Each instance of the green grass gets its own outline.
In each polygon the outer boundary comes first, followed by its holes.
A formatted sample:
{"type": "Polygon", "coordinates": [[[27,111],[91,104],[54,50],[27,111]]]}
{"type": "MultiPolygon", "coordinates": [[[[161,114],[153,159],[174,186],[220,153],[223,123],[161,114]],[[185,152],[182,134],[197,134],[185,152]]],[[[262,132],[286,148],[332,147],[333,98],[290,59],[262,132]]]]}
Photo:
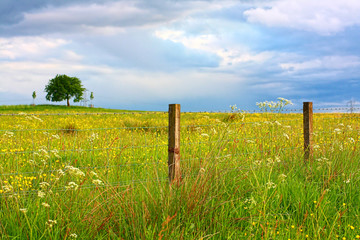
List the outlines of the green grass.
{"type": "MultiPolygon", "coordinates": [[[[190,113],[182,114],[181,151],[182,182],[169,185],[167,179],[167,114],[141,114],[128,115],[70,116],[39,116],[40,120],[25,115],[1,117],[0,159],[1,163],[0,186],[0,239],[75,239],[75,233],[78,239],[342,239],[357,239],[360,234],[360,179],[359,124],[358,115],[328,114],[315,114],[314,119],[314,154],[310,161],[304,163],[301,127],[302,119],[300,114],[246,114],[245,119],[231,114],[190,113]]],[[[46,105],[47,111],[63,113],[68,110],[46,105]]]]}
{"type": "Polygon", "coordinates": [[[120,112],[141,112],[143,111],[129,110],[108,109],[102,108],[92,108],[81,106],[72,106],[68,107],[64,105],[39,104],[41,105],[34,105],[36,106],[30,105],[0,105],[0,113],[5,113],[12,112],[10,113],[27,112],[35,113],[48,112],[68,112],[72,113],[77,112],[97,112],[95,113],[104,112],[109,112],[113,113],[120,112]]]}

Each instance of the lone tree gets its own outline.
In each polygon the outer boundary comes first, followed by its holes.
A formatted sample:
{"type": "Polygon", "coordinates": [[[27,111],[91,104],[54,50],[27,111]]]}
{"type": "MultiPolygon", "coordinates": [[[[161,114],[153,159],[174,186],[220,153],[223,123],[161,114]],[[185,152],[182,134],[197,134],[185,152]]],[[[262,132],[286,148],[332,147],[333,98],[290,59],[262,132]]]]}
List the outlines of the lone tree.
{"type": "Polygon", "coordinates": [[[45,86],[45,92],[47,92],[46,99],[53,102],[59,102],[65,100],[67,100],[67,106],[71,106],[69,102],[70,98],[74,97],[74,102],[78,102],[82,100],[83,92],[85,89],[82,85],[80,80],[78,78],[74,77],[70,77],[66,75],[56,75],[56,77],[50,80],[49,81],[48,85],[45,86]]]}
{"type": "Polygon", "coordinates": [[[33,91],[32,95],[33,101],[33,105],[35,105],[36,91],[33,91]]]}
{"type": "Polygon", "coordinates": [[[91,103],[92,105],[92,101],[94,98],[93,92],[91,92],[90,97],[91,103]]]}

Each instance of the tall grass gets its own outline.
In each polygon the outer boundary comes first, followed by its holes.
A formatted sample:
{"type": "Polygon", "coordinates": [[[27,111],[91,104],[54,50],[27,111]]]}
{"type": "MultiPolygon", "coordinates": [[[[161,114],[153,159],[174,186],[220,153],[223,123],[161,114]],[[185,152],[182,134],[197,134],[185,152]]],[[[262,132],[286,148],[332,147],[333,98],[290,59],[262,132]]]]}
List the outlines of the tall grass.
{"type": "MultiPolygon", "coordinates": [[[[82,129],[84,118],[61,119],[43,118],[43,122],[33,119],[27,123],[13,118],[5,125],[12,126],[21,123],[23,128],[9,134],[9,128],[3,128],[1,143],[0,208],[0,235],[2,239],[230,239],[356,239],[360,234],[359,209],[359,124],[356,117],[345,118],[341,115],[316,115],[314,155],[310,161],[304,163],[301,136],[301,115],[263,114],[250,114],[244,119],[223,114],[184,114],[181,132],[182,140],[181,150],[182,182],[170,186],[167,180],[166,148],[166,128],[152,128],[151,124],[163,124],[162,115],[154,115],[145,128],[139,126],[142,121],[148,121],[150,116],[122,116],[127,127],[112,129],[82,129]],[[32,131],[27,128],[45,126],[54,125],[54,130],[32,131]],[[74,133],[66,133],[68,122],[74,122],[74,133]]],[[[102,116],[88,118],[102,123],[102,116]]]]}

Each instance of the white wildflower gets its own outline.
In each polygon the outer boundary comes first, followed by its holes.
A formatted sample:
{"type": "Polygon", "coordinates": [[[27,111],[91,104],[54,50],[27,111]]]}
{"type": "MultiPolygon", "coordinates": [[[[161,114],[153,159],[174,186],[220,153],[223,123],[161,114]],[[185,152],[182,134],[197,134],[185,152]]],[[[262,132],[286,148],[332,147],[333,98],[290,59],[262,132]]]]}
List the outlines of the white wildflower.
{"type": "Polygon", "coordinates": [[[50,228],[51,228],[55,225],[58,223],[56,222],[58,221],[54,220],[49,219],[45,224],[50,228]]]}
{"type": "Polygon", "coordinates": [[[98,134],[96,133],[92,133],[89,138],[89,141],[93,142],[94,140],[98,138],[98,134]]]}
{"type": "Polygon", "coordinates": [[[328,160],[328,159],[324,157],[319,157],[321,158],[316,159],[316,161],[321,162],[327,162],[328,160]]]}
{"type": "Polygon", "coordinates": [[[65,170],[66,170],[72,175],[76,176],[81,177],[85,176],[85,173],[78,168],[71,166],[65,166],[65,170]]]}
{"type": "Polygon", "coordinates": [[[343,182],[347,184],[350,183],[351,179],[350,181],[350,178],[346,180],[343,182]]]}
{"type": "Polygon", "coordinates": [[[60,170],[57,170],[58,174],[62,176],[66,174],[65,173],[62,169],[58,169],[60,170]]]}
{"type": "Polygon", "coordinates": [[[340,134],[341,133],[341,129],[337,128],[335,130],[334,128],[334,132],[337,134],[340,134]]]}
{"type": "Polygon", "coordinates": [[[38,185],[40,185],[40,188],[45,189],[50,186],[50,184],[46,182],[42,182],[38,185]]]}
{"type": "Polygon", "coordinates": [[[27,212],[27,209],[25,208],[20,208],[19,211],[25,213],[27,212]]]}
{"type": "Polygon", "coordinates": [[[78,185],[74,182],[70,182],[67,184],[69,185],[64,187],[68,190],[77,190],[78,189],[78,185]]]}
{"type": "Polygon", "coordinates": [[[50,205],[48,203],[44,202],[42,202],[44,203],[40,204],[46,208],[50,208],[50,205]]]}
{"type": "Polygon", "coordinates": [[[52,137],[56,139],[60,139],[60,136],[57,134],[53,134],[52,137]]]}
{"type": "Polygon", "coordinates": [[[275,188],[276,188],[277,185],[274,183],[270,181],[271,182],[266,183],[266,185],[268,189],[275,188]]]}
{"type": "Polygon", "coordinates": [[[98,174],[96,172],[92,171],[91,170],[90,175],[93,176],[98,177],[98,174]]]}
{"type": "Polygon", "coordinates": [[[96,185],[103,185],[103,182],[99,179],[94,179],[96,180],[92,180],[92,183],[96,185]]]}
{"type": "Polygon", "coordinates": [[[288,176],[284,174],[280,174],[278,177],[280,181],[284,182],[286,179],[287,177],[288,176]]]}
{"type": "Polygon", "coordinates": [[[13,191],[13,186],[12,186],[8,184],[7,184],[3,186],[2,187],[2,191],[3,189],[4,193],[8,193],[13,191]]]}
{"type": "Polygon", "coordinates": [[[78,237],[77,234],[73,233],[69,235],[70,238],[75,239],[78,237]]]}
{"type": "Polygon", "coordinates": [[[209,137],[209,135],[205,133],[201,134],[202,137],[209,137]]]}
{"type": "Polygon", "coordinates": [[[53,155],[57,158],[61,158],[61,157],[58,153],[60,152],[56,149],[52,150],[51,149],[51,153],[53,153],[53,155]]]}
{"type": "Polygon", "coordinates": [[[14,136],[14,132],[8,131],[7,131],[4,133],[4,137],[13,137],[14,136]]]}
{"type": "Polygon", "coordinates": [[[38,197],[41,198],[45,197],[46,195],[46,193],[42,191],[38,191],[38,197]]]}

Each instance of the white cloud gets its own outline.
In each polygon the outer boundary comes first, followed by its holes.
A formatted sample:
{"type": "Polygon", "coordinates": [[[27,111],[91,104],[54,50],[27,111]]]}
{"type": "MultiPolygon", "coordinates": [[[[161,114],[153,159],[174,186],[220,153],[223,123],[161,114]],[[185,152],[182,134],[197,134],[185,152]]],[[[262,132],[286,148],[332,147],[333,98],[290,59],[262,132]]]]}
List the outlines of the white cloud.
{"type": "Polygon", "coordinates": [[[224,0],[220,3],[217,1],[206,1],[202,0],[194,1],[164,1],[122,0],[120,1],[109,1],[101,3],[83,4],[85,3],[74,3],[70,5],[62,6],[49,6],[28,12],[24,12],[22,20],[10,27],[6,26],[1,29],[8,35],[28,35],[59,32],[64,33],[72,33],[76,32],[114,35],[125,31],[129,28],[150,28],[156,26],[168,24],[177,20],[182,19],[194,13],[212,10],[218,10],[232,5],[237,1],[231,0],[224,0]]]}
{"type": "Polygon", "coordinates": [[[281,68],[290,72],[297,71],[312,70],[319,69],[340,70],[344,70],[349,68],[353,68],[360,67],[360,57],[356,56],[325,56],[325,57],[313,59],[312,60],[294,63],[281,63],[280,66],[281,68]]]}
{"type": "Polygon", "coordinates": [[[62,39],[57,39],[38,37],[14,37],[12,38],[0,38],[0,59],[15,59],[21,57],[28,56],[26,57],[36,56],[38,57],[43,56],[49,51],[57,48],[67,43],[68,42],[62,39]]]}
{"type": "Polygon", "coordinates": [[[193,49],[207,52],[218,55],[222,59],[221,64],[223,66],[235,65],[239,63],[250,62],[256,62],[260,63],[269,59],[274,55],[270,52],[253,53],[246,47],[239,44],[235,44],[230,41],[224,41],[219,35],[211,34],[187,35],[185,31],[165,29],[166,30],[161,30],[155,31],[155,36],[161,39],[183,44],[186,48],[193,49]]]}
{"type": "Polygon", "coordinates": [[[335,0],[331,1],[325,0],[280,0],[278,1],[270,2],[267,7],[263,7],[255,8],[245,11],[244,14],[248,21],[254,23],[260,23],[272,27],[284,27],[315,32],[324,35],[333,34],[343,30],[347,27],[356,25],[360,25],[360,1],[356,0],[335,0]]]}

